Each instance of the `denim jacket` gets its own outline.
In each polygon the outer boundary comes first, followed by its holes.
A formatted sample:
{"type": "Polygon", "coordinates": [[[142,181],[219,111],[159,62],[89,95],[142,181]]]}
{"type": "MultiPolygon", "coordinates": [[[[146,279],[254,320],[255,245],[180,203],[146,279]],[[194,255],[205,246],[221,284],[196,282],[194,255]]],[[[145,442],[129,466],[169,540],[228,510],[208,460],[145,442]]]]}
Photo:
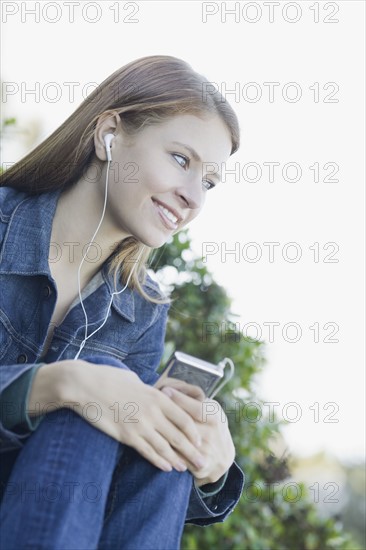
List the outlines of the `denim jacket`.
{"type": "MultiPolygon", "coordinates": [[[[85,317],[78,297],[74,300],[60,325],[55,328],[50,346],[46,354],[41,355],[57,298],[56,284],[51,274],[49,264],[54,259],[49,256],[52,225],[60,190],[34,195],[3,186],[0,190],[0,394],[23,374],[41,362],[48,363],[74,358],[85,336],[85,317]]],[[[78,358],[103,357],[104,364],[119,362],[121,368],[132,369],[146,384],[153,384],[158,378],[156,371],[160,363],[164,347],[165,330],[169,305],[151,303],[135,291],[127,287],[124,292],[114,296],[107,320],[103,327],[86,341],[78,358]]],[[[205,494],[193,484],[185,522],[203,526],[222,521],[233,511],[242,493],[245,475],[235,461],[228,471],[224,485],[221,490],[212,496],[205,494]]],[[[83,304],[88,316],[88,336],[104,322],[114,287],[112,275],[108,275],[108,260],[82,291],[83,304]]],[[[0,452],[21,448],[29,433],[18,433],[0,424],[0,452]]],[[[148,274],[144,287],[146,292],[154,296],[162,296],[158,285],[148,274]]],[[[123,288],[117,280],[117,292],[123,288]]]]}

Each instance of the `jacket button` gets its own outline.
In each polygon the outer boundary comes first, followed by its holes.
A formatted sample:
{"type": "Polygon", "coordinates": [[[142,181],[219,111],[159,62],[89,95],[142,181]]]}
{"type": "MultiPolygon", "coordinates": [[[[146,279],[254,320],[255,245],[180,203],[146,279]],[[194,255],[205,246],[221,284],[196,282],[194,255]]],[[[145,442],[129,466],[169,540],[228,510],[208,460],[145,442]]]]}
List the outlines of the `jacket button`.
{"type": "Polygon", "coordinates": [[[49,286],[48,285],[43,288],[43,296],[46,298],[50,296],[51,292],[51,290],[49,286]]]}
{"type": "Polygon", "coordinates": [[[26,363],[28,359],[27,355],[25,354],[20,354],[17,359],[17,363],[26,363]]]}

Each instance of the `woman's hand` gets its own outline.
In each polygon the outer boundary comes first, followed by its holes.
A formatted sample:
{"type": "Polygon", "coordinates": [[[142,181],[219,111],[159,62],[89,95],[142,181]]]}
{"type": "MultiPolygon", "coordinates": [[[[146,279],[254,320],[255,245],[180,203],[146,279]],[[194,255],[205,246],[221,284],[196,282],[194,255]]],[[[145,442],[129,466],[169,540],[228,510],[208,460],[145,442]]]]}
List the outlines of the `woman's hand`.
{"type": "MultiPolygon", "coordinates": [[[[157,467],[165,471],[170,471],[172,466],[179,471],[186,471],[186,462],[201,469],[204,458],[198,449],[200,437],[199,425],[194,421],[199,419],[200,409],[186,403],[186,410],[156,388],[142,382],[135,372],[106,365],[98,365],[82,360],[70,362],[69,368],[64,368],[65,377],[63,383],[65,389],[63,393],[65,405],[73,410],[94,426],[115,439],[132,447],[147,460],[157,467]]],[[[194,406],[199,402],[195,399],[190,398],[194,406]]]]}
{"type": "Polygon", "coordinates": [[[200,398],[189,392],[189,386],[197,388],[197,386],[192,386],[176,380],[172,385],[174,388],[165,384],[161,391],[169,396],[173,402],[187,412],[194,411],[194,415],[192,418],[202,438],[202,444],[200,451],[206,460],[206,465],[200,468],[186,461],[187,466],[189,470],[193,475],[197,486],[215,482],[220,479],[230,467],[234,461],[235,457],[235,447],[228,426],[228,420],[220,404],[215,400],[204,398],[202,390],[200,398]]]}

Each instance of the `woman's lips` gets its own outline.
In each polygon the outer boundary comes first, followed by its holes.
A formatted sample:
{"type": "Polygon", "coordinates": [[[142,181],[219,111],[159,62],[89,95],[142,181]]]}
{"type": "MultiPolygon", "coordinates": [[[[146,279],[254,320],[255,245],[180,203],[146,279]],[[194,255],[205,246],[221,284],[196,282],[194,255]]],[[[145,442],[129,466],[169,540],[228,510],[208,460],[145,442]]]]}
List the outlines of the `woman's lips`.
{"type": "Polygon", "coordinates": [[[164,207],[158,203],[153,199],[152,200],[152,201],[157,212],[162,222],[167,229],[174,230],[178,228],[178,224],[169,219],[164,211],[163,212],[164,207]]]}

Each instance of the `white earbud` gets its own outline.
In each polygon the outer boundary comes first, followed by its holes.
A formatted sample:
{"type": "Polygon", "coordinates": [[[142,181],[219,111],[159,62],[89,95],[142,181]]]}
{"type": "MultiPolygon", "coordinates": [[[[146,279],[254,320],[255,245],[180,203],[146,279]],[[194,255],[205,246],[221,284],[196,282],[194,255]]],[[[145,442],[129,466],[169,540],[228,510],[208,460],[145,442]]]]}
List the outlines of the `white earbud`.
{"type": "Polygon", "coordinates": [[[105,149],[106,149],[107,161],[111,161],[112,160],[111,151],[111,141],[114,139],[115,135],[110,133],[104,137],[105,149]]]}

